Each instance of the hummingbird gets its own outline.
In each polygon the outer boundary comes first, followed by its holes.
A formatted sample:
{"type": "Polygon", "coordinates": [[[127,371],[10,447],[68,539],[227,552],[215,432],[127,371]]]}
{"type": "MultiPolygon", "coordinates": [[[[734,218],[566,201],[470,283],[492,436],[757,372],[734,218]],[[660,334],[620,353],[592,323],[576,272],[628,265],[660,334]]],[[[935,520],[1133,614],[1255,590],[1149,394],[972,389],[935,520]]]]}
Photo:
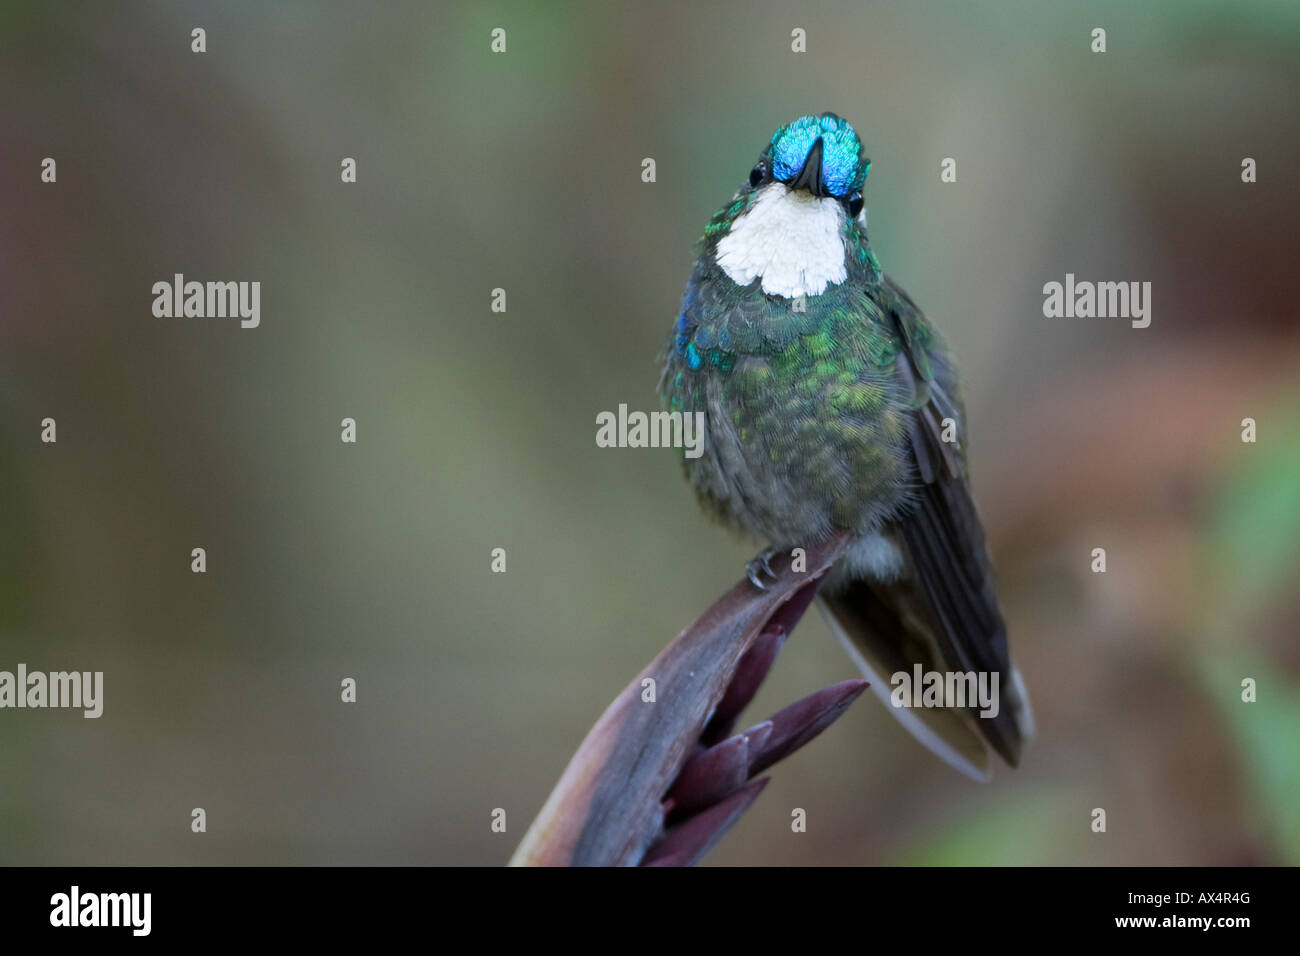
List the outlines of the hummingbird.
{"type": "Polygon", "coordinates": [[[1014,767],[1035,730],[1025,683],[1011,662],[988,549],[968,482],[964,410],[951,351],[908,294],[883,271],[869,241],[862,190],[871,164],[851,123],[830,112],[804,116],[777,130],[738,190],[706,224],[678,316],[665,348],[658,396],[668,412],[703,413],[707,437],[702,455],[683,459],[686,475],[707,514],[767,547],[746,567],[750,582],[760,590],[776,556],[846,532],[853,543],[826,577],[817,601],[831,629],[881,700],[914,736],[947,763],[979,781],[991,777],[990,749],[1014,767]],[[983,674],[998,694],[997,708],[937,696],[933,706],[896,706],[890,676],[983,674]]]}

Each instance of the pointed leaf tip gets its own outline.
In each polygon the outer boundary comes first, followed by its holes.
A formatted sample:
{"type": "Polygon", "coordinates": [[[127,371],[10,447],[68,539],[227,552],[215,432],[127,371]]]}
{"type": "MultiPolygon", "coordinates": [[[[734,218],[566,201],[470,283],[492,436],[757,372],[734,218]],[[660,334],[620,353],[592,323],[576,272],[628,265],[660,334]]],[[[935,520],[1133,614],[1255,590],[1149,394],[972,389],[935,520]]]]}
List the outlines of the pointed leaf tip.
{"type": "Polygon", "coordinates": [[[828,687],[785,708],[771,718],[773,729],[762,751],[754,755],[750,774],[759,774],[810,741],[833,723],[863,691],[868,685],[867,680],[853,679],[828,687]]]}

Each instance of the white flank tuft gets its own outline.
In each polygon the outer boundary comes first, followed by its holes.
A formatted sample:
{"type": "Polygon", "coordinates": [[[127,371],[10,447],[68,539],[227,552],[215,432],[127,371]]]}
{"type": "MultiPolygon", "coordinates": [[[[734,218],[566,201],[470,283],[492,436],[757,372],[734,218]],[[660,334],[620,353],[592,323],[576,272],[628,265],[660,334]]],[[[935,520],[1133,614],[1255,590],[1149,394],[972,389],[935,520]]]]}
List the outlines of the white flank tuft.
{"type": "Polygon", "coordinates": [[[870,578],[884,582],[892,581],[899,578],[903,570],[903,555],[894,543],[879,533],[865,534],[853,544],[843,559],[849,579],[870,578]]]}

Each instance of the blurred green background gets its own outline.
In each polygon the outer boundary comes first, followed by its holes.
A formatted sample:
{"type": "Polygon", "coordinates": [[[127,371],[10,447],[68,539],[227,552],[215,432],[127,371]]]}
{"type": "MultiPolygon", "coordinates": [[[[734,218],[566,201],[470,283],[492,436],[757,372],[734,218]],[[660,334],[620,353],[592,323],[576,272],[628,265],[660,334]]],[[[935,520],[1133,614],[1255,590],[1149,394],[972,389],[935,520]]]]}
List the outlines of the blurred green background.
{"type": "MultiPolygon", "coordinates": [[[[1300,344],[1294,283],[1300,198],[1300,6],[1292,2],[918,3],[45,3],[8,1],[0,14],[0,668],[104,670],[104,717],[61,711],[0,711],[0,862],[22,864],[504,863],[594,718],[646,661],[736,580],[755,549],[702,520],[672,451],[597,449],[598,411],[656,408],[657,352],[673,324],[702,226],[742,181],[774,128],[803,113],[836,110],[856,124],[874,164],[865,190],[876,253],[954,345],[966,382],[975,488],[989,531],[1014,652],[1034,699],[1040,737],[1021,768],[977,786],[932,759],[869,696],[793,759],[709,859],[710,863],[1300,863],[1300,344]],[[1088,279],[1152,281],[1153,323],[1044,319],[1041,286],[1069,272],[1088,279]],[[197,280],[260,280],[262,323],[153,318],[151,285],[178,272],[197,280]],[[358,679],[358,704],[338,702],[342,677],[358,679]],[[190,573],[190,548],[207,548],[208,573],[190,573]],[[940,160],[958,159],[958,183],[939,183],[940,160]],[[358,444],[339,442],[341,418],[357,419],[358,444]],[[38,440],[43,417],[57,418],[58,444],[38,440]],[[342,157],[357,158],[358,183],[340,183],[342,157]],[[1241,678],[1258,680],[1258,703],[1240,703],[1241,678]],[[1108,833],[1089,832],[1091,808],[1107,809],[1108,833]],[[58,184],[39,182],[44,156],[57,158],[58,184]],[[807,810],[808,833],[790,833],[790,808],[807,810]],[[1089,572],[1092,548],[1107,548],[1108,573],[1089,572]],[[507,574],[489,573],[492,548],[507,549],[507,574]],[[208,833],[190,833],[191,808],[206,808],[208,833]],[[507,53],[489,52],[491,28],[507,29],[507,53]],[[206,28],[208,53],[190,52],[192,27],[206,28]],[[1240,442],[1245,416],[1258,420],[1258,444],[1240,442]],[[1108,53],[1089,52],[1095,26],[1107,29],[1108,53]],[[1245,156],[1258,160],[1258,183],[1239,180],[1245,156]],[[794,27],[807,30],[808,53],[789,51],[794,27]],[[489,831],[495,807],[507,809],[507,834],[489,831]],[[506,314],[488,308],[495,287],[508,290],[506,314]],[[657,160],[657,183],[641,182],[642,158],[657,160]]],[[[752,710],[752,721],[854,672],[815,613],[792,636],[752,710]]]]}

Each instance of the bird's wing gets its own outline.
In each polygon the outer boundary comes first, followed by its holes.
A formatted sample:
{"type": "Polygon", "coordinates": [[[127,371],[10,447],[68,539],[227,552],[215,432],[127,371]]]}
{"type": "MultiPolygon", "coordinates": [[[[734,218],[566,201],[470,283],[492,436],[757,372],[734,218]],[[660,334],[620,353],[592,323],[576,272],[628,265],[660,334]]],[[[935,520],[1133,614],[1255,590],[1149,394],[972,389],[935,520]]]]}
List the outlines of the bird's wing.
{"type": "Polygon", "coordinates": [[[863,669],[887,667],[886,673],[909,672],[919,662],[924,669],[998,674],[999,710],[996,717],[978,717],[979,706],[957,710],[891,708],[915,734],[949,763],[980,779],[988,776],[987,759],[978,759],[982,738],[1014,767],[1034,725],[1022,681],[1011,663],[983,531],[969,491],[960,439],[962,415],[953,384],[933,369],[924,319],[906,294],[887,280],[884,289],[890,315],[902,344],[897,371],[911,382],[915,401],[909,424],[909,449],[917,478],[911,507],[884,530],[905,554],[903,579],[885,583],[858,580],[827,596],[826,607],[837,623],[835,630],[863,669]],[[951,418],[959,442],[944,442],[946,420],[951,418]]]}

